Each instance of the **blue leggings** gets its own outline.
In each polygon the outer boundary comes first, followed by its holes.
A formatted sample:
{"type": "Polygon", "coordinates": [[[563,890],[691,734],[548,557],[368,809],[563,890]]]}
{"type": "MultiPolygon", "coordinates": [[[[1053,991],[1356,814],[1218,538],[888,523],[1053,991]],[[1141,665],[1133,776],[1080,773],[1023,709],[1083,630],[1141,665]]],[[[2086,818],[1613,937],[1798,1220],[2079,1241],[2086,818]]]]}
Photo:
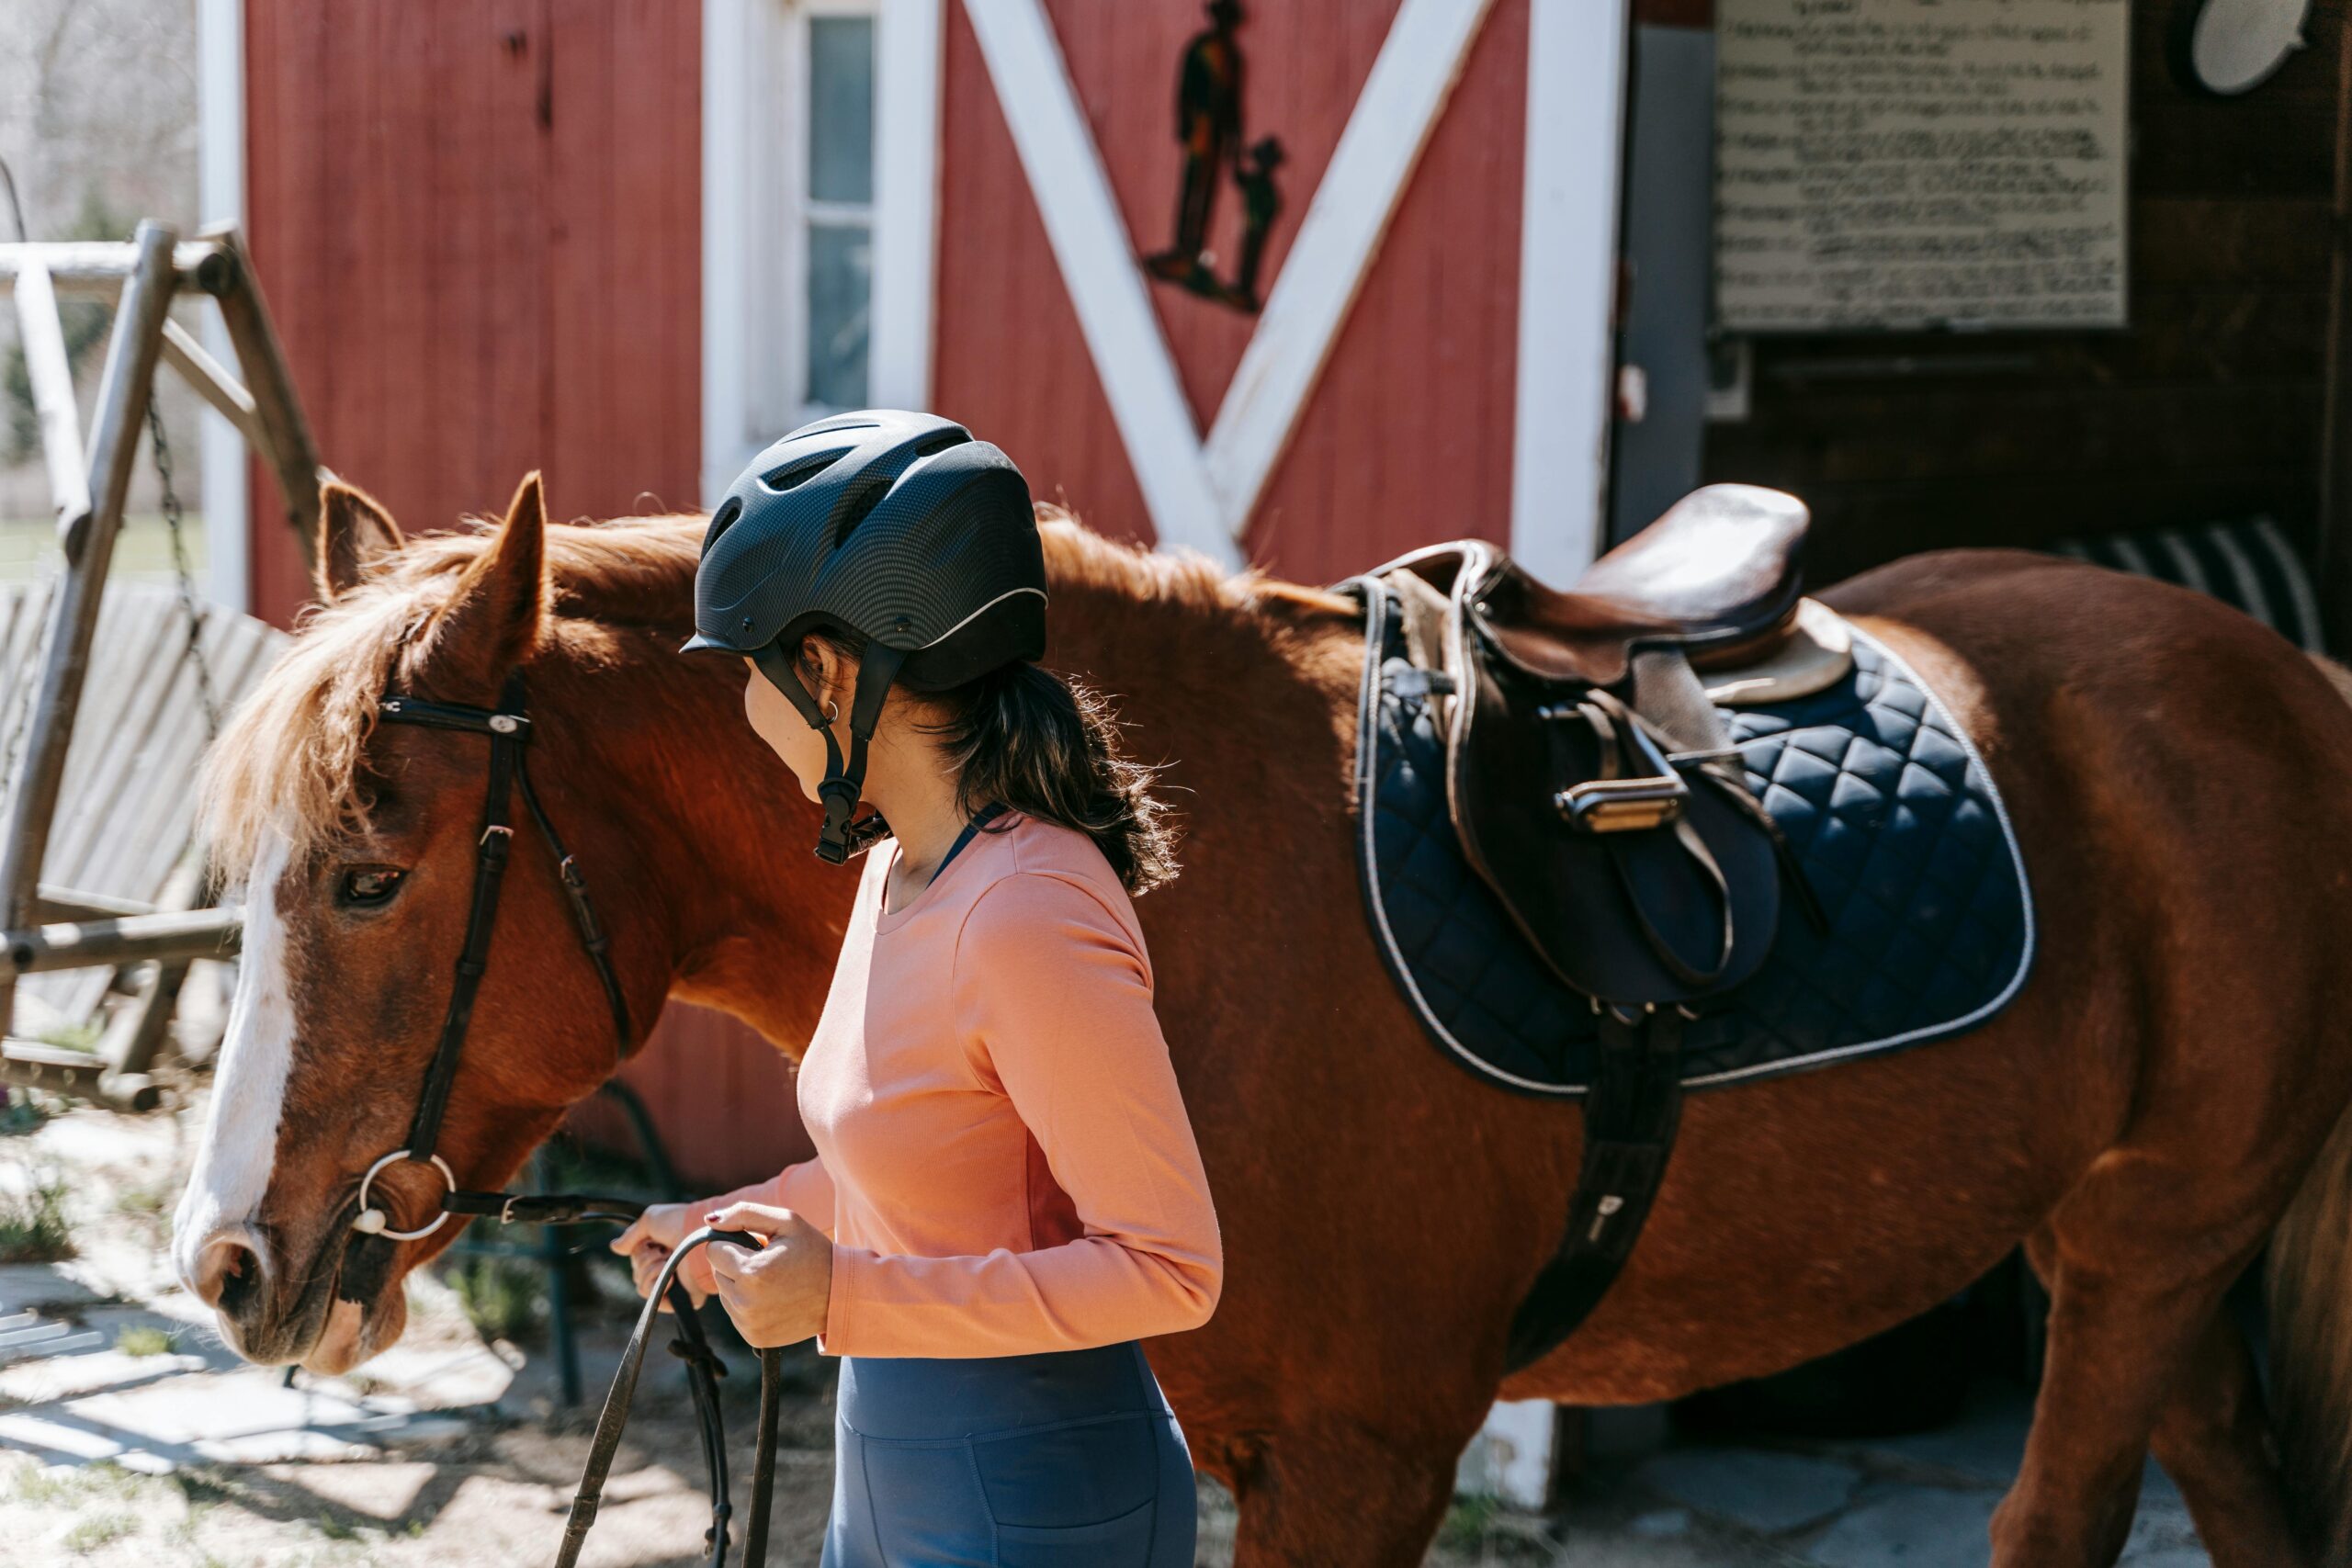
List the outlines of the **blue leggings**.
{"type": "Polygon", "coordinates": [[[834,1494],[820,1568],[1191,1568],[1194,1557],[1195,1502],[1190,1450],[1137,1342],[1082,1350],[978,1359],[843,1358],[840,1367],[834,1494]]]}

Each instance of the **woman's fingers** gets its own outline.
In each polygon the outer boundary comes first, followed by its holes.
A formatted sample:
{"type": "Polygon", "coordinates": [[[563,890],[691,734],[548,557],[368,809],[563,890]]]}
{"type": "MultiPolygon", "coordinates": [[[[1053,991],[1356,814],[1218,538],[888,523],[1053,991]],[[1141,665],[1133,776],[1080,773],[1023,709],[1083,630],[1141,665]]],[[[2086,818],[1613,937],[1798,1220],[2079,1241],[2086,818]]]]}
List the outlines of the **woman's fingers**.
{"type": "Polygon", "coordinates": [[[730,1242],[714,1240],[700,1249],[722,1299],[726,1299],[730,1285],[739,1280],[754,1256],[753,1252],[730,1242]]]}
{"type": "Polygon", "coordinates": [[[738,1202],[704,1214],[704,1223],[714,1228],[725,1230],[742,1230],[764,1236],[774,1235],[794,1224],[797,1218],[792,1210],[750,1202],[738,1202]]]}
{"type": "Polygon", "coordinates": [[[650,1239],[647,1216],[641,1213],[609,1243],[610,1250],[626,1257],[635,1252],[640,1244],[650,1239]]]}

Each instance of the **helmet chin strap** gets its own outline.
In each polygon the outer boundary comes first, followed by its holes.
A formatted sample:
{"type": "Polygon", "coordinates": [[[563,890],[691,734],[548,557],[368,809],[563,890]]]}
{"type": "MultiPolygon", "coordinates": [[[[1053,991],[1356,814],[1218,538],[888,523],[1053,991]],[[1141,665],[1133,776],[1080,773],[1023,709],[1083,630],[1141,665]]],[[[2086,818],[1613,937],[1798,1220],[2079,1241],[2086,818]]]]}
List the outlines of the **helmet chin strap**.
{"type": "Polygon", "coordinates": [[[823,736],[827,750],[827,773],[817,792],[825,815],[815,853],[829,863],[841,864],[872,846],[889,831],[878,812],[854,820],[861,798],[871,741],[887,694],[908,656],[902,651],[871,640],[865,650],[854,687],[850,717],[851,746],[846,760],[831,728],[835,715],[821,709],[783,648],[773,643],[752,655],[763,675],[782,693],[814,729],[823,736]]]}

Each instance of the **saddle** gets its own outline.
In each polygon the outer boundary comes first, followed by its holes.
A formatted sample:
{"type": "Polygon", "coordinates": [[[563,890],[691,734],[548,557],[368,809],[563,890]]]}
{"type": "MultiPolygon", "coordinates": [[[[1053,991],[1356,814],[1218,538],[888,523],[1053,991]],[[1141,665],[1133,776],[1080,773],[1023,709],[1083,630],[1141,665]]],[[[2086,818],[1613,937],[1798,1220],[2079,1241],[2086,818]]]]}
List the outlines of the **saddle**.
{"type": "Polygon", "coordinates": [[[1464,540],[1415,551],[1373,574],[1397,594],[1414,661],[1429,671],[1446,739],[1448,806],[1465,857],[1492,888],[1522,935],[1563,980],[1599,1003],[1632,1010],[1691,1001],[1738,986],[1764,961],[1779,919],[1785,849],[1772,822],[1747,789],[1729,735],[1700,671],[1764,663],[1797,635],[1806,509],[1792,497],[1752,487],[1718,484],[1695,492],[1649,528],[1603,558],[1567,592],[1546,589],[1491,545],[1464,540]]]}
{"type": "Polygon", "coordinates": [[[1702,671],[1783,664],[1800,634],[1801,555],[1809,514],[1794,497],[1754,487],[1721,484],[1698,491],[1563,592],[1543,586],[1491,545],[1464,540],[1415,551],[1348,585],[1364,598],[1375,649],[1392,604],[1442,728],[1447,807],[1464,857],[1543,963],[1593,1007],[1600,1049],[1585,1108],[1584,1159],[1563,1236],[1516,1313],[1506,1354],[1514,1370],[1547,1355],[1599,1304],[1630,1254],[1663,1178],[1679,1120],[1682,1029],[1701,1006],[1753,976],[1773,946],[1786,887],[1816,925],[1822,917],[1778,827],[1752,794],[1702,671]]]}

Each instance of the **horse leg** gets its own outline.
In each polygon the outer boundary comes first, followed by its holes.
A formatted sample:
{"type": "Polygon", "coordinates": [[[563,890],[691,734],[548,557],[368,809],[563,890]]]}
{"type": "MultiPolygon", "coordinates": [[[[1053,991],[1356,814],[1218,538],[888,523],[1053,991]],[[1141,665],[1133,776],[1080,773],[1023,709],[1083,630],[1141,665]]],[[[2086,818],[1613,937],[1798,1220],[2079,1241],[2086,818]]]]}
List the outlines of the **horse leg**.
{"type": "Polygon", "coordinates": [[[1341,1562],[1352,1568],[1419,1568],[1451,1502],[1457,1460],[1473,1431],[1409,1450],[1374,1427],[1338,1414],[1323,1413],[1270,1436],[1238,1488],[1239,1519],[1234,1568],[1324,1568],[1341,1562]]]}
{"type": "Polygon", "coordinates": [[[2267,1416],[2251,1354],[2243,1334],[2226,1311],[2217,1311],[2192,1348],[2153,1432],[2155,1456],[2182,1493],[2215,1568],[2302,1568],[2310,1562],[2290,1531],[2268,1430],[2267,1416]]]}
{"type": "MultiPolygon", "coordinates": [[[[2052,1294],[2046,1363],[2020,1472],[1991,1522],[1994,1568],[2109,1568],[2120,1554],[2132,1525],[2148,1448],[2159,1424],[2184,1400],[2211,1423],[2214,1367],[2194,1368],[2207,1382],[2181,1378],[2220,1312],[2222,1299],[2258,1237],[2218,1258],[2209,1246],[2213,1235],[2183,1234],[2171,1221],[2203,1219],[2186,1204],[2165,1210],[2179,1193],[2148,1161],[2120,1149],[2109,1151],[2029,1245],[2029,1257],[2052,1294]],[[2181,1260],[2196,1259],[2184,1276],[2181,1260]]],[[[2183,1415],[2171,1430],[2207,1468],[2190,1463],[2191,1472],[2228,1483],[2228,1466],[2214,1469],[2211,1441],[2199,1445],[2200,1425],[2183,1415]]]]}

